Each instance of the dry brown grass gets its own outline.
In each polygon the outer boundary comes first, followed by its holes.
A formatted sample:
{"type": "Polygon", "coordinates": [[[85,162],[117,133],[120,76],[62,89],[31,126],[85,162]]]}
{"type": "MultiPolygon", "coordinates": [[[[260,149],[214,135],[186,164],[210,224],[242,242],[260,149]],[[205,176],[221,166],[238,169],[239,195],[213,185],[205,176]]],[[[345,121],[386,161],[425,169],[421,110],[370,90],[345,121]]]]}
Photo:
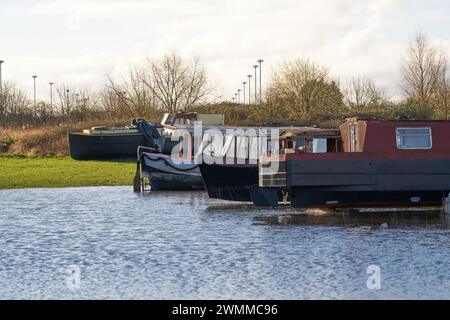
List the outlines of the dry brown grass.
{"type": "Polygon", "coordinates": [[[86,122],[71,124],[62,124],[55,126],[50,126],[33,128],[7,129],[0,129],[0,153],[4,153],[15,156],[64,156],[69,155],[67,132],[79,132],[86,128],[90,128],[94,126],[123,126],[129,124],[129,120],[118,120],[116,121],[103,122],[99,121],[93,122],[86,122]]]}

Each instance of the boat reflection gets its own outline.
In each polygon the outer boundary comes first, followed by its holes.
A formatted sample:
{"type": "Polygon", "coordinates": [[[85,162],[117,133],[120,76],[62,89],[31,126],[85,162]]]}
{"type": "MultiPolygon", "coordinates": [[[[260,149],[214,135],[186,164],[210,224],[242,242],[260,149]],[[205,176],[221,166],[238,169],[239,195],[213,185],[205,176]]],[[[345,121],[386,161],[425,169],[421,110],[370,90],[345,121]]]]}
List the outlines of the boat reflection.
{"type": "Polygon", "coordinates": [[[271,225],[309,225],[332,226],[360,227],[377,228],[416,228],[439,229],[450,229],[450,218],[439,210],[430,209],[428,210],[406,210],[381,210],[379,211],[371,210],[332,212],[307,212],[292,214],[288,214],[272,215],[255,217],[255,221],[262,224],[271,225]]]}

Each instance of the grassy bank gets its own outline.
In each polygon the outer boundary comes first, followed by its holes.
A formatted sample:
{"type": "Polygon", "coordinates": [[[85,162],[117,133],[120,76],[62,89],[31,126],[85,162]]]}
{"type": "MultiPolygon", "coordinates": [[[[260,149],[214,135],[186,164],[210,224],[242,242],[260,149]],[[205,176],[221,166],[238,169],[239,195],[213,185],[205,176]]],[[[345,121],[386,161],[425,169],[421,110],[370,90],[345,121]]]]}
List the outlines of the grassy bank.
{"type": "Polygon", "coordinates": [[[75,161],[68,157],[40,157],[32,158],[0,157],[0,189],[46,188],[74,187],[95,186],[117,186],[132,185],[136,166],[132,160],[126,160],[113,162],[93,161],[75,161]]]}

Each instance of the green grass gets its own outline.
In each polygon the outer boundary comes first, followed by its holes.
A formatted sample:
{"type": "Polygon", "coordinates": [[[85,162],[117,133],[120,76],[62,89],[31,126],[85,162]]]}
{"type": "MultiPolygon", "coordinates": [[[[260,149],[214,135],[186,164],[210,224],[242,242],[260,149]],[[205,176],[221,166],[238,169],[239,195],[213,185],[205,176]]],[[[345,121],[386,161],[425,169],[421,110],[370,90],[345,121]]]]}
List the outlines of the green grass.
{"type": "Polygon", "coordinates": [[[28,158],[6,157],[0,156],[0,189],[48,188],[76,187],[95,186],[132,186],[136,167],[135,161],[131,160],[107,161],[76,161],[68,157],[46,157],[28,158]]]}

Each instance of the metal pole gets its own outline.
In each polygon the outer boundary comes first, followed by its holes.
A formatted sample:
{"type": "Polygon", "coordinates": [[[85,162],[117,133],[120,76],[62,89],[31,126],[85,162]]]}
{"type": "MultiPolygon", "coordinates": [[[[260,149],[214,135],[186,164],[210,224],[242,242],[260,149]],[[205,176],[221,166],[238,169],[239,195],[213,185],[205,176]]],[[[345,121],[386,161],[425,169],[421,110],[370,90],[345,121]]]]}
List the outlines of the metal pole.
{"type": "Polygon", "coordinates": [[[39,76],[35,75],[33,76],[32,77],[34,81],[34,107],[36,110],[36,78],[39,76]]]}
{"type": "Polygon", "coordinates": [[[0,60],[0,90],[1,92],[3,88],[2,81],[2,64],[5,62],[2,60],[0,60]]]}
{"type": "Polygon", "coordinates": [[[53,87],[54,83],[52,82],[49,83],[50,87],[50,107],[52,110],[53,106],[53,87]]]}
{"type": "Polygon", "coordinates": [[[258,101],[258,97],[257,82],[257,70],[259,66],[257,65],[252,66],[254,67],[255,71],[255,103],[256,105],[258,101]]]}
{"type": "Polygon", "coordinates": [[[70,95],[69,97],[70,90],[68,89],[66,90],[67,96],[67,104],[66,109],[69,113],[70,101],[70,95]]]}
{"type": "Polygon", "coordinates": [[[77,93],[76,94],[76,107],[78,111],[79,105],[79,95],[81,94],[77,93]]]}
{"type": "Polygon", "coordinates": [[[246,104],[246,84],[248,83],[244,82],[243,83],[243,104],[246,104]]]}
{"type": "Polygon", "coordinates": [[[251,102],[251,81],[252,75],[248,75],[249,81],[248,80],[249,86],[249,91],[248,89],[249,93],[248,95],[249,97],[248,102],[250,106],[251,102]]]}
{"type": "Polygon", "coordinates": [[[260,91],[259,93],[260,97],[259,101],[261,105],[262,103],[262,64],[264,61],[263,59],[259,59],[258,61],[260,70],[259,69],[260,73],[260,91]]]}
{"type": "Polygon", "coordinates": [[[238,103],[241,103],[241,95],[240,94],[242,90],[240,89],[238,89],[238,103]]]}

